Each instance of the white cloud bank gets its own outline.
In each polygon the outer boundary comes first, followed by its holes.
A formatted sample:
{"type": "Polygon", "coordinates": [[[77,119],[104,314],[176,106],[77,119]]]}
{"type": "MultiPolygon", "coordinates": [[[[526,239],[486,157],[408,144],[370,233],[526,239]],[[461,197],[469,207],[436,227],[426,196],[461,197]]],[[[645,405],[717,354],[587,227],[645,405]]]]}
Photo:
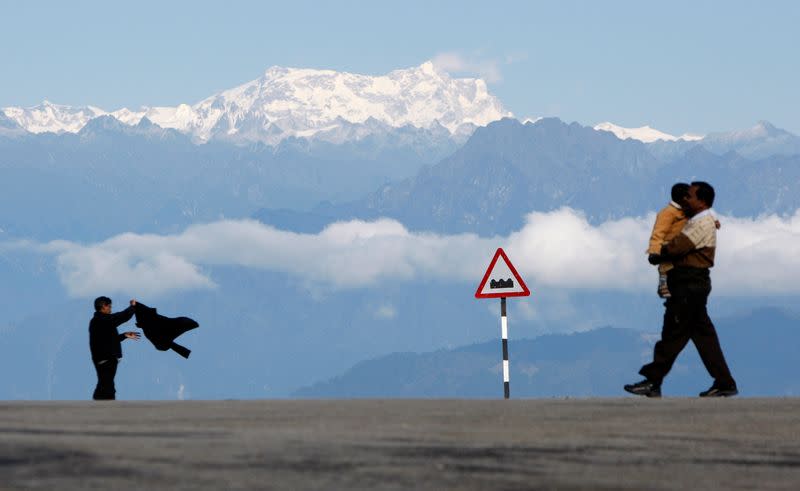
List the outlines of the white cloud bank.
{"type": "MultiPolygon", "coordinates": [[[[279,230],[254,221],[225,221],[191,226],[178,235],[149,235],[123,234],[95,244],[84,245],[60,240],[40,245],[19,242],[17,247],[32,247],[56,255],[61,280],[70,295],[80,297],[127,292],[150,296],[176,291],[216,287],[204,267],[232,265],[284,273],[312,285],[333,289],[362,288],[384,281],[431,280],[478,284],[496,247],[503,247],[533,291],[544,289],[655,290],[656,270],[646,262],[645,251],[654,216],[619,219],[592,226],[580,212],[566,208],[551,212],[529,214],[523,228],[507,237],[482,238],[472,234],[442,235],[409,232],[401,223],[385,219],[372,222],[352,221],[333,224],[318,234],[300,234],[279,230]]],[[[791,217],[764,217],[753,219],[723,217],[718,239],[717,264],[711,274],[717,294],[800,294],[800,211],[791,217]]]]}

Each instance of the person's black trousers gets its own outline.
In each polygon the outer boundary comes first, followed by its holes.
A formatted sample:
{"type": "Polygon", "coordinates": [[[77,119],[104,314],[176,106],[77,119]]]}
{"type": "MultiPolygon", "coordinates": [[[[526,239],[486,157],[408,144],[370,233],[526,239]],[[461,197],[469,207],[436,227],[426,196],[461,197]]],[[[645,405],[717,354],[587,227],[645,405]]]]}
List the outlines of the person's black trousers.
{"type": "Polygon", "coordinates": [[[93,394],[93,400],[115,400],[115,388],[114,379],[116,374],[118,363],[118,359],[111,359],[101,363],[94,362],[94,365],[97,373],[98,381],[93,394]]]}
{"type": "Polygon", "coordinates": [[[672,367],[678,355],[691,338],[708,372],[714,380],[714,386],[720,388],[735,388],[736,383],[731,374],[722,351],[715,328],[707,312],[707,300],[711,290],[711,285],[707,270],[688,271],[684,270],[671,270],[668,275],[668,284],[672,297],[667,299],[661,336],[661,340],[655,344],[653,362],[642,367],[639,373],[654,382],[661,383],[672,367]]]}

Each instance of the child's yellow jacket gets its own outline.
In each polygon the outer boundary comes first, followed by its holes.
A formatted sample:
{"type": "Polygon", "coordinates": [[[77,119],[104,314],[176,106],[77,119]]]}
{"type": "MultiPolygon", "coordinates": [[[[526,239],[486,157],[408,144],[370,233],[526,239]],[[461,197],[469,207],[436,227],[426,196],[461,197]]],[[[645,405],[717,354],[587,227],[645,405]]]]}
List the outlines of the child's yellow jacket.
{"type": "Polygon", "coordinates": [[[678,235],[682,230],[687,220],[685,214],[677,203],[671,201],[668,205],[661,210],[657,215],[649,243],[648,254],[659,254],[663,243],[668,242],[678,235]]]}

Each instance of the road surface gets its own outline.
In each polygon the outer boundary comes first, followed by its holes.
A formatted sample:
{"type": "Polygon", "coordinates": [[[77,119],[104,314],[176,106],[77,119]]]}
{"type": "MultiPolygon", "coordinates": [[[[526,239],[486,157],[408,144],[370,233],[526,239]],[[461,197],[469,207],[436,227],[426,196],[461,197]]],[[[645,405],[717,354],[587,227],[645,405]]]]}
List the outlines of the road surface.
{"type": "Polygon", "coordinates": [[[183,401],[161,402],[0,402],[0,489],[227,490],[273,489],[286,490],[371,490],[442,489],[497,490],[552,489],[800,489],[800,399],[628,399],[479,400],[183,401]]]}

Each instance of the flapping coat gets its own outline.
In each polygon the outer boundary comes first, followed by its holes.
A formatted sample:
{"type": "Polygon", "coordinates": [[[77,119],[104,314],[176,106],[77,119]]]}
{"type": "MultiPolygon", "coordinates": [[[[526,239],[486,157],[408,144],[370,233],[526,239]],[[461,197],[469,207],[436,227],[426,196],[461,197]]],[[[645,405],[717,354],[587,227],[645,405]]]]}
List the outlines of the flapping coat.
{"type": "Polygon", "coordinates": [[[135,309],[136,323],[137,327],[141,328],[145,336],[158,350],[165,351],[171,349],[185,358],[189,357],[191,350],[174,342],[176,338],[188,331],[199,327],[199,324],[193,319],[186,317],[181,317],[171,318],[163,316],[157,313],[157,309],[149,307],[141,303],[137,303],[135,309]]]}

